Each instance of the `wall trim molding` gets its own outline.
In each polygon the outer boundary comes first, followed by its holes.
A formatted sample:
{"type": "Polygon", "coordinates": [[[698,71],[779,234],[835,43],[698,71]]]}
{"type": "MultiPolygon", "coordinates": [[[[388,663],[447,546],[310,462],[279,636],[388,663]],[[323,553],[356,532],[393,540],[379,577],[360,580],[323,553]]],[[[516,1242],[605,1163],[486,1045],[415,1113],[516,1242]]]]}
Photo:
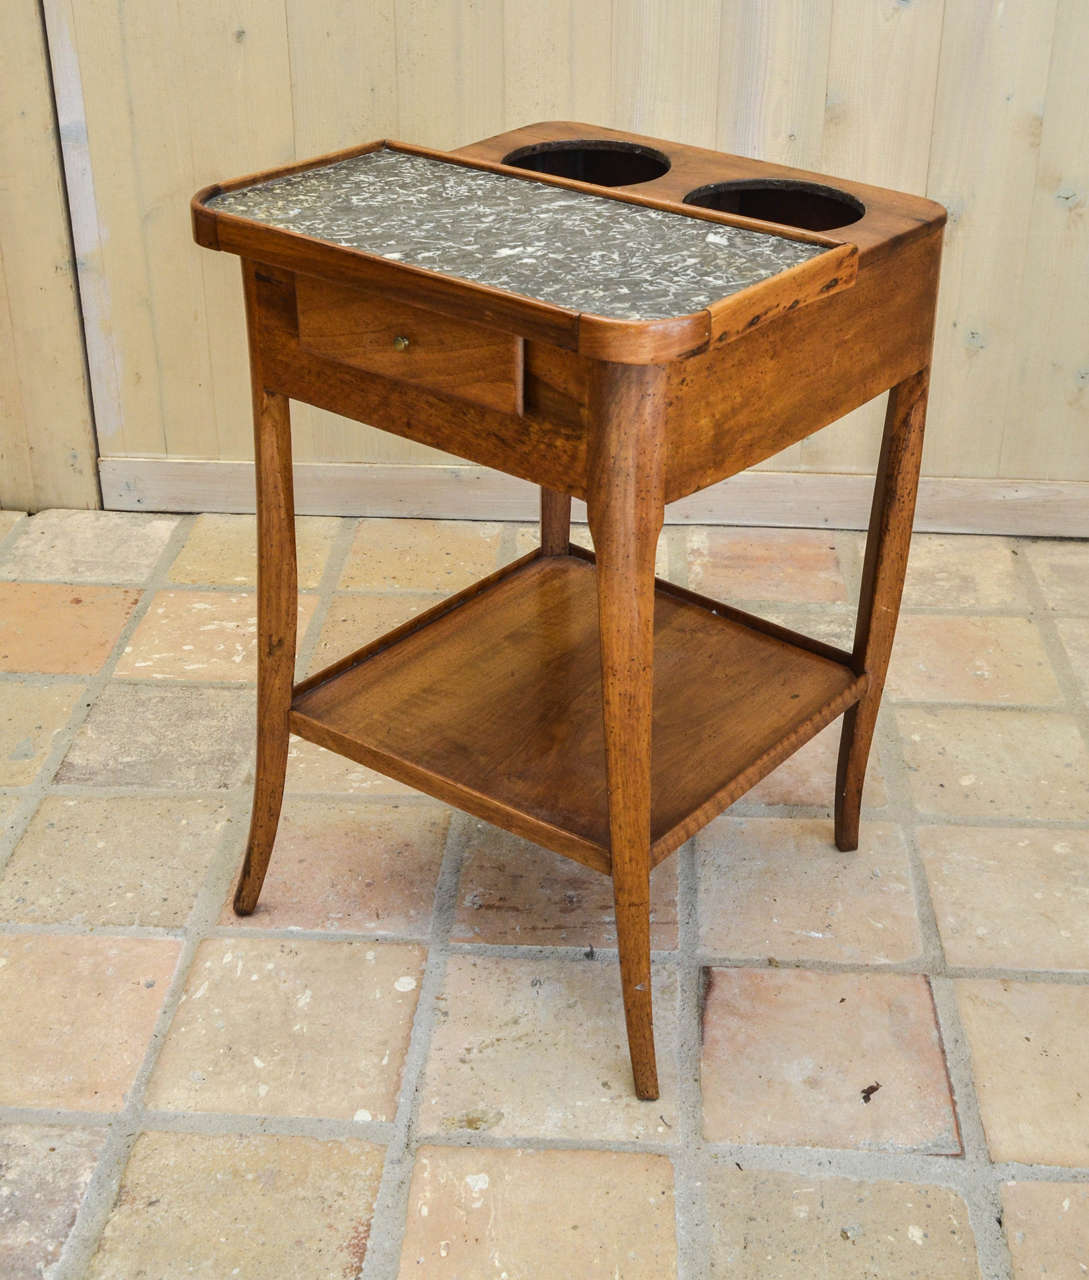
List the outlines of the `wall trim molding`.
{"type": "MultiPolygon", "coordinates": [[[[294,468],[297,514],[510,520],[537,519],[537,490],[529,483],[483,467],[469,465],[300,463],[294,468]]],[[[874,481],[866,475],[750,470],[667,507],[666,522],[796,527],[865,528],[874,481]]],[[[915,525],[919,531],[1089,538],[1089,482],[923,477],[915,525]]],[[[99,459],[104,508],[116,510],[179,512],[252,512],[255,504],[252,462],[127,457],[99,459]]],[[[585,519],[581,504],[576,504],[575,519],[585,519]]]]}

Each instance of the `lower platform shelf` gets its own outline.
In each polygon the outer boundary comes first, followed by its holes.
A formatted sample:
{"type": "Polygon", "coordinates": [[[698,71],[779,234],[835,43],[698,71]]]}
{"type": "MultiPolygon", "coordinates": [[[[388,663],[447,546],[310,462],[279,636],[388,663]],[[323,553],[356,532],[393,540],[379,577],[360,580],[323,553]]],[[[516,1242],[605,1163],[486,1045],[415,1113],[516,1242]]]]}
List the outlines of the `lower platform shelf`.
{"type": "MultiPolygon", "coordinates": [[[[292,731],[471,813],[606,872],[610,864],[595,565],[579,554],[525,560],[298,686],[291,716],[292,731]]],[[[808,648],[682,591],[660,581],[656,586],[652,787],[652,861],[659,861],[859,698],[867,680],[819,644],[808,648]]]]}

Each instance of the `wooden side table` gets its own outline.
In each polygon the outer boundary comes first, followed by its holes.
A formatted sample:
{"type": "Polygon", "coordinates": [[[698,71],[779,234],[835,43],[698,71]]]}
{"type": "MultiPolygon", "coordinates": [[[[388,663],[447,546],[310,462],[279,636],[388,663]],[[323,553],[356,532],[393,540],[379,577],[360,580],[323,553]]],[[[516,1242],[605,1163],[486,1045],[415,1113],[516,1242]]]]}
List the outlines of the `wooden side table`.
{"type": "Polygon", "coordinates": [[[944,210],[926,200],[592,126],[551,121],[447,153],[382,142],[203,190],[192,202],[196,240],[242,257],[254,403],[259,557],[258,753],[251,830],[234,909],[254,910],[276,834],[292,732],[612,876],[628,1038],[638,1096],[658,1097],[652,1025],[648,879],[652,868],[837,716],[845,713],[835,801],[836,844],[856,848],[863,780],[899,607],[919,470],[944,210]],[[530,480],[541,486],[541,547],[295,686],[296,592],[289,398],[299,399],[530,480]],[[853,652],[849,653],[654,578],[655,551],[665,505],[772,455],[890,387],[853,652]],[[570,497],[586,499],[594,554],[569,544],[570,497]]]}

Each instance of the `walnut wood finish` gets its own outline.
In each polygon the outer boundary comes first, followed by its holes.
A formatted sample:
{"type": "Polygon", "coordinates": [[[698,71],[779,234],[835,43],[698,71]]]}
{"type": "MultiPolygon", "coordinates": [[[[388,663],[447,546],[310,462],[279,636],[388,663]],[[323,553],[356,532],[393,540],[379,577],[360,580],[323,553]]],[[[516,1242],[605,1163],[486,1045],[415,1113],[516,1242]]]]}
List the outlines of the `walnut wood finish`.
{"type": "Polygon", "coordinates": [[[593,370],[590,407],[594,428],[587,502],[589,525],[596,551],[605,756],[608,787],[609,841],[619,956],[628,1038],[637,1095],[647,1100],[659,1097],[653,1037],[650,952],[651,738],[653,715],[654,625],[654,567],[657,542],[664,518],[664,442],[660,427],[667,377],[664,369],[647,365],[636,372],[603,362],[593,370]]]}
{"type": "Polygon", "coordinates": [[[212,212],[197,196],[192,213],[198,242],[243,256],[255,415],[259,543],[258,765],[251,832],[235,910],[253,910],[272,848],[282,795],[289,730],[612,876],[625,1010],[636,1092],[656,1098],[649,940],[649,877],[654,866],[830,722],[846,711],[836,789],[836,841],[843,850],[856,847],[863,781],[899,607],[919,467],[944,210],[929,201],[745,159],[566,121],[512,131],[461,150],[456,160],[510,173],[501,160],[521,145],[575,138],[639,142],[667,155],[669,172],[631,188],[603,188],[559,176],[533,175],[540,180],[728,223],[770,229],[829,247],[810,263],[691,316],[644,325],[589,317],[212,212]],[[530,480],[541,491],[541,547],[291,688],[296,622],[288,397],[305,401],[530,480]],[[664,505],[771,455],[892,387],[875,492],[855,642],[851,654],[652,577],[664,505]],[[679,204],[693,188],[740,178],[815,182],[843,190],[866,207],[860,220],[822,235],[679,204]],[[396,362],[390,339],[410,322],[465,349],[466,361],[396,362]],[[597,554],[570,545],[571,496],[585,498],[597,554]]]}
{"type": "Polygon", "coordinates": [[[689,315],[650,320],[618,320],[572,310],[303,235],[208,207],[207,202],[217,194],[381,147],[594,194],[627,203],[685,213],[688,217],[731,225],[755,226],[754,222],[731,215],[546,175],[527,176],[523,170],[483,160],[473,160],[399,142],[380,140],[349,151],[200,190],[191,201],[194,236],[202,245],[340,284],[382,290],[390,298],[475,322],[486,322],[526,338],[542,340],[602,360],[640,364],[675,359],[706,348],[710,342],[727,341],[773,319],[777,315],[852,286],[859,256],[853,243],[795,229],[762,226],[776,234],[823,246],[827,251],[779,273],[757,287],[745,289],[689,315]]]}
{"type": "MultiPolygon", "coordinates": [[[[301,682],[295,689],[291,730],[499,825],[607,873],[610,869],[610,822],[600,658],[598,582],[594,555],[573,546],[569,555],[534,552],[301,682]]],[[[859,697],[866,685],[850,655],[659,580],[655,582],[650,865],[658,862],[859,697]]]]}
{"type": "MultiPolygon", "coordinates": [[[[947,211],[940,205],[925,198],[859,183],[851,180],[612,129],[592,124],[560,120],[534,123],[457,149],[451,155],[480,163],[501,163],[504,157],[525,146],[561,140],[591,139],[637,144],[664,153],[671,163],[667,172],[656,178],[631,185],[607,188],[616,194],[638,195],[663,207],[681,207],[688,213],[693,208],[682,203],[690,192],[712,183],[753,180],[807,182],[843,191],[862,203],[866,210],[862,219],[822,233],[829,240],[850,242],[859,248],[860,266],[870,259],[884,257],[918,235],[925,235],[930,229],[944,225],[947,211]]],[[[719,215],[740,225],[759,226],[789,235],[789,225],[727,215],[719,215]]]]}
{"type": "Polygon", "coordinates": [[[588,364],[575,355],[571,369],[527,352],[525,367],[525,409],[522,414],[504,413],[475,402],[376,374],[368,375],[355,366],[308,349],[299,339],[297,292],[299,279],[294,273],[262,264],[255,273],[258,308],[255,339],[259,345],[265,384],[286,395],[483,464],[575,496],[583,496],[586,459],[586,406],[573,407],[572,397],[586,384],[588,364]],[[564,411],[547,417],[537,407],[542,400],[564,411]]]}
{"type": "Polygon", "coordinates": [[[254,266],[243,263],[243,282],[250,342],[254,415],[258,565],[257,570],[257,735],[255,777],[250,829],[244,861],[233,904],[237,915],[250,915],[256,906],[271,855],[281,810],[289,745],[289,719],[297,636],[297,576],[289,405],[286,397],[264,388],[260,350],[255,341],[258,306],[254,266]]]}
{"type": "Polygon", "coordinates": [[[912,238],[897,254],[876,263],[863,263],[854,289],[783,317],[779,322],[728,345],[673,365],[666,428],[670,443],[666,501],[674,501],[758,463],[825,426],[930,364],[941,240],[941,228],[912,238]]]}
{"type": "Polygon", "coordinates": [[[378,292],[344,288],[301,275],[295,284],[299,345],[317,354],[402,382],[415,384],[507,413],[521,414],[523,406],[523,338],[398,302],[389,302],[378,292]]]}
{"type": "Polygon", "coordinates": [[[567,554],[570,543],[571,501],[570,496],[542,487],[541,493],[540,541],[543,554],[551,556],[567,554]]]}

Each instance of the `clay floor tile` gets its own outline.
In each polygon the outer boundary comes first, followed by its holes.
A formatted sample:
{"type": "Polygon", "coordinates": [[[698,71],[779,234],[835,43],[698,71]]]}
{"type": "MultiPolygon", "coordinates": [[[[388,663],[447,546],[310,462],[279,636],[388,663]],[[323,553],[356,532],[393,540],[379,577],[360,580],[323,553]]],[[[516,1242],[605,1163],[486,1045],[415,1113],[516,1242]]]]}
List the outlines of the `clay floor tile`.
{"type": "Polygon", "coordinates": [[[901,614],[885,694],[896,700],[1050,706],[1061,703],[1063,699],[1037,626],[1025,618],[985,617],[954,617],[943,615],[901,614]]]}
{"type": "Polygon", "coordinates": [[[1018,969],[1089,970],[1089,832],[1065,828],[919,827],[915,835],[926,872],[946,960],[950,965],[1018,969]]]}
{"type": "Polygon", "coordinates": [[[1,681],[0,686],[0,786],[23,786],[33,782],[52,749],[56,735],[65,728],[85,688],[84,684],[57,681],[42,685],[29,684],[17,681],[1,681]]]}
{"type": "Polygon", "coordinates": [[[281,816],[274,851],[256,911],[248,917],[235,917],[228,899],[220,923],[260,929],[290,928],[399,935],[426,938],[429,932],[435,891],[450,820],[450,810],[436,804],[362,804],[291,797],[281,816]]]}
{"type": "Polygon", "coordinates": [[[254,732],[253,692],[249,690],[214,688],[174,688],[144,684],[112,683],[103,690],[79,730],[56,775],[59,783],[103,787],[137,787],[177,790],[225,790],[240,784],[252,759],[254,732]]]}
{"type": "MultiPolygon", "coordinates": [[[[747,793],[744,798],[745,802],[767,805],[824,806],[831,812],[835,794],[835,782],[842,721],[837,720],[822,730],[747,793]]],[[[880,761],[879,744],[875,741],[869,757],[863,800],[866,810],[884,807],[887,803],[887,787],[880,761]]]]}
{"type": "Polygon", "coordinates": [[[383,1148],[358,1140],[337,1141],[285,1135],[224,1135],[146,1132],[137,1139],[126,1167],[116,1201],[86,1275],[89,1280],[116,1280],[120,1277],[153,1277],[157,1280],[180,1280],[184,1277],[227,1280],[234,1275],[292,1280],[357,1276],[364,1264],[383,1160],[383,1148]]]}
{"type": "Polygon", "coordinates": [[[0,1273],[8,1280],[40,1280],[57,1260],[70,1231],[107,1135],[107,1129],[76,1129],[51,1126],[14,1125],[0,1127],[0,1170],[3,1176],[3,1188],[0,1192],[0,1273]]]}
{"type": "Polygon", "coordinates": [[[102,511],[45,510],[26,521],[10,549],[0,557],[0,578],[61,581],[67,583],[120,583],[143,584],[151,574],[180,520],[175,516],[102,511]]]}
{"type": "MultiPolygon", "coordinates": [[[[485,823],[474,823],[461,872],[451,940],[504,945],[587,947],[616,947],[615,910],[611,878],[485,823]]],[[[651,949],[668,949],[677,946],[677,896],[676,857],[670,857],[654,869],[651,878],[651,949]]]]}
{"type": "Polygon", "coordinates": [[[1089,617],[1089,540],[1027,540],[1024,544],[1024,552],[1051,611],[1089,617]]]}
{"type": "Polygon", "coordinates": [[[110,655],[124,627],[140,598],[140,591],[130,588],[43,583],[0,582],[0,671],[55,675],[90,675],[98,672],[110,655]]]}
{"type": "Polygon", "coordinates": [[[412,788],[309,741],[292,736],[289,749],[286,784],[286,793],[400,797],[419,794],[412,788]]]}
{"type": "Polygon", "coordinates": [[[1011,1253],[1014,1280],[1079,1280],[1089,1273],[1089,1183],[1049,1182],[1013,1182],[1004,1184],[1001,1191],[1004,1233],[1011,1253]]]}
{"type": "Polygon", "coordinates": [[[1089,818],[1089,753],[1076,721],[1070,716],[1049,712],[966,708],[900,708],[895,712],[915,806],[928,815],[1025,820],[1084,821],[1089,818]]]}
{"type": "Polygon", "coordinates": [[[932,998],[926,979],[916,975],[873,972],[857,974],[780,969],[710,969],[703,1016],[702,1076],[705,1136],[709,1141],[958,1154],[960,1142],[932,998]]]}
{"type": "Polygon", "coordinates": [[[425,612],[441,601],[441,596],[403,593],[386,595],[374,594],[337,594],[332,599],[309,664],[309,674],[321,670],[383,635],[395,629],[415,615],[425,612]]]}
{"type": "MultiPolygon", "coordinates": [[[[224,592],[162,591],[155,593],[143,618],[132,634],[114,669],[115,677],[130,679],[233,682],[242,683],[256,681],[257,602],[255,593],[236,594],[224,592]]],[[[318,603],[314,596],[298,597],[298,633],[303,635],[318,603]]]]}
{"type": "Polygon", "coordinates": [[[401,1075],[422,975],[424,952],[419,946],[339,940],[282,940],[236,937],[205,940],[198,949],[186,988],[146,1091],[149,1109],[388,1121],[394,1118],[401,1075]]]}
{"type": "Polygon", "coordinates": [[[115,1111],[121,1107],[144,1056],[178,959],[181,943],[168,939],[35,934],[0,937],[0,1062],[0,1105],[94,1111],[115,1111]]]}
{"type": "Polygon", "coordinates": [[[1084,701],[1089,705],[1089,619],[1071,619],[1061,618],[1056,620],[1056,628],[1084,701]]]}
{"type": "Polygon", "coordinates": [[[419,1149],[413,1174],[399,1280],[490,1280],[568,1277],[582,1280],[671,1280],[676,1274],[672,1167],[665,1156],[583,1150],[474,1149],[428,1146],[419,1149]]]}
{"type": "Polygon", "coordinates": [[[731,604],[740,601],[829,602],[844,601],[849,597],[840,554],[853,535],[849,533],[789,529],[737,528],[702,526],[687,530],[688,585],[693,591],[731,604]]]}
{"type": "Polygon", "coordinates": [[[956,983],[959,1009],[971,1053],[973,1077],[991,1160],[1089,1167],[1089,1090],[1085,1086],[1085,1039],[1089,1016],[1089,986],[1014,981],[1000,979],[962,979],[956,983]]]}
{"type": "Polygon", "coordinates": [[[443,988],[436,1000],[437,1019],[420,1094],[419,1130],[423,1135],[485,1132],[491,1137],[559,1138],[667,1142],[678,1124],[675,1055],[677,1031],[677,985],[669,969],[656,971],[653,981],[655,1031],[661,1098],[652,1105],[638,1100],[634,1093],[616,960],[499,958],[453,955],[448,958],[443,988]]]}
{"type": "Polygon", "coordinates": [[[940,1187],[888,1181],[863,1182],[845,1178],[817,1177],[767,1170],[737,1170],[733,1164],[715,1163],[706,1181],[712,1241],[709,1280],[783,1280],[787,1277],[834,1277],[840,1280],[980,1280],[967,1203],[953,1191],[940,1187]]]}
{"type": "MultiPolygon", "coordinates": [[[[169,580],[179,584],[249,587],[256,586],[256,523],[253,515],[202,514],[197,516],[185,542],[169,570],[169,580]]],[[[330,517],[298,517],[295,522],[298,586],[300,590],[316,589],[320,585],[326,562],[343,521],[330,517]]]]}
{"type": "Polygon", "coordinates": [[[107,799],[50,795],[44,800],[0,876],[0,918],[23,923],[65,923],[178,928],[185,923],[216,852],[228,817],[225,807],[213,801],[193,798],[114,797],[107,799]]]}
{"type": "Polygon", "coordinates": [[[342,572],[340,590],[373,590],[386,589],[453,594],[499,568],[499,550],[503,529],[501,524],[476,521],[409,519],[370,519],[361,522],[342,572]]]}
{"type": "Polygon", "coordinates": [[[906,961],[921,953],[921,940],[907,852],[900,828],[888,823],[863,823],[859,851],[842,854],[834,845],[829,819],[774,819],[722,817],[698,834],[700,945],[704,953],[750,959],[825,960],[879,965],[906,961]]]}
{"type": "Polygon", "coordinates": [[[917,533],[912,537],[903,600],[904,608],[935,607],[962,610],[989,608],[1025,611],[1029,605],[1018,568],[1019,548],[1013,539],[987,536],[965,536],[917,533]]]}

